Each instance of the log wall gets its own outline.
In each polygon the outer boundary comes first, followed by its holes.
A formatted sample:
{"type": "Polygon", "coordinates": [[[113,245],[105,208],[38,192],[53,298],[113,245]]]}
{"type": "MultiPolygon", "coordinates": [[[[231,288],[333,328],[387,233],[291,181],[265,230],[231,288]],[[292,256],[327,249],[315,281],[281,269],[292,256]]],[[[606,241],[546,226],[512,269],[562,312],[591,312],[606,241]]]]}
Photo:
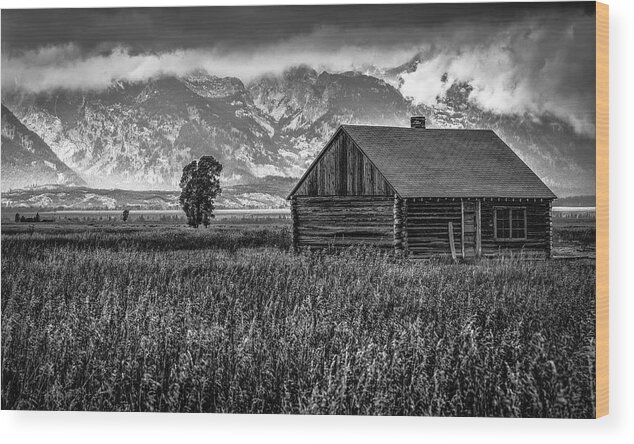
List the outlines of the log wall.
{"type": "MultiPolygon", "coordinates": [[[[547,200],[541,201],[535,200],[513,201],[481,199],[480,208],[481,238],[481,247],[482,255],[487,256],[512,253],[522,253],[529,256],[550,257],[552,249],[552,202],[547,200]],[[494,236],[494,207],[526,207],[527,239],[510,241],[496,240],[494,236]]],[[[460,199],[406,199],[399,207],[399,214],[404,216],[397,246],[402,246],[406,253],[414,257],[426,258],[451,255],[448,227],[452,221],[456,249],[459,253],[462,249],[462,205],[460,199]]]]}
{"type": "Polygon", "coordinates": [[[462,208],[460,200],[428,200],[422,201],[409,198],[406,202],[406,228],[407,248],[406,252],[411,256],[424,258],[440,256],[451,256],[448,227],[450,221],[453,225],[456,251],[461,252],[462,208]]]}
{"type": "Polygon", "coordinates": [[[294,219],[294,244],[299,247],[312,247],[316,248],[337,247],[346,247],[356,245],[367,245],[382,248],[394,248],[394,211],[395,201],[394,197],[336,196],[321,197],[295,196],[292,201],[294,219]]]}
{"type": "Polygon", "coordinates": [[[552,231],[551,220],[551,200],[527,200],[523,202],[493,201],[487,199],[482,201],[481,206],[482,236],[482,255],[494,255],[507,252],[522,253],[532,255],[550,257],[551,253],[552,231]],[[494,240],[494,225],[493,220],[495,207],[526,207],[527,240],[508,241],[494,240]]]}
{"type": "MultiPolygon", "coordinates": [[[[385,196],[325,196],[321,197],[297,196],[291,199],[291,211],[293,222],[293,246],[322,248],[331,247],[346,247],[356,245],[365,245],[395,250],[411,257],[426,258],[451,255],[448,227],[452,223],[457,253],[462,250],[462,204],[460,199],[435,200],[403,199],[385,196]]],[[[488,256],[513,253],[521,253],[528,256],[550,257],[552,249],[552,202],[526,201],[522,202],[494,201],[481,199],[481,255],[488,256]],[[495,240],[494,235],[494,207],[513,207],[526,208],[527,240],[495,240]]]]}
{"type": "Polygon", "coordinates": [[[323,154],[312,167],[295,192],[294,196],[394,196],[394,191],[382,175],[359,149],[354,142],[342,129],[326,148],[323,154]]]}
{"type": "Polygon", "coordinates": [[[402,199],[395,195],[394,197],[393,210],[393,245],[395,250],[400,251],[404,251],[403,238],[404,215],[403,212],[403,199],[402,199]]]}

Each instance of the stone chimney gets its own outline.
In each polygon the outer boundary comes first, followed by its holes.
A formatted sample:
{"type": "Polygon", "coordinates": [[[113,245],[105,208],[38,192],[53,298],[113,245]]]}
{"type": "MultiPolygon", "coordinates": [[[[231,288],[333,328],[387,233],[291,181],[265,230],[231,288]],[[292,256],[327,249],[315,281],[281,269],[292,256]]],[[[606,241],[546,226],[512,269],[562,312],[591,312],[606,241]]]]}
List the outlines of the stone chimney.
{"type": "Polygon", "coordinates": [[[425,120],[426,120],[424,116],[412,116],[411,119],[411,128],[421,129],[425,129],[425,120]]]}

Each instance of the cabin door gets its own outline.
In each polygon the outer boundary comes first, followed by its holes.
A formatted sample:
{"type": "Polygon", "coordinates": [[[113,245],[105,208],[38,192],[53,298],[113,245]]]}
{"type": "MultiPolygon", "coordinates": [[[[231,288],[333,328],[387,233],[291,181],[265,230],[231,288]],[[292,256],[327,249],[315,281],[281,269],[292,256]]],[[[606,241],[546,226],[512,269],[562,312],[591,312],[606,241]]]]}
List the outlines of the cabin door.
{"type": "Polygon", "coordinates": [[[463,258],[471,258],[480,256],[481,246],[480,201],[462,201],[462,252],[463,258]]]}

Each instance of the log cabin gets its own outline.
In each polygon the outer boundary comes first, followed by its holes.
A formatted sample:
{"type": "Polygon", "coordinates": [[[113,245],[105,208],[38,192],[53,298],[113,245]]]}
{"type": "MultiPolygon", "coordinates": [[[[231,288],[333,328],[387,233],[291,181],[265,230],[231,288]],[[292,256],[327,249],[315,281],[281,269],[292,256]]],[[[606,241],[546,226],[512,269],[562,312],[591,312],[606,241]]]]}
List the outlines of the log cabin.
{"type": "Polygon", "coordinates": [[[509,254],[548,258],[552,250],[552,203],[556,196],[524,162],[491,130],[451,129],[426,129],[424,117],[411,117],[411,127],[396,127],[353,125],[340,126],[289,194],[294,248],[308,247],[323,248],[364,245],[393,250],[408,257],[425,258],[444,256],[467,259],[477,257],[509,254]]]}

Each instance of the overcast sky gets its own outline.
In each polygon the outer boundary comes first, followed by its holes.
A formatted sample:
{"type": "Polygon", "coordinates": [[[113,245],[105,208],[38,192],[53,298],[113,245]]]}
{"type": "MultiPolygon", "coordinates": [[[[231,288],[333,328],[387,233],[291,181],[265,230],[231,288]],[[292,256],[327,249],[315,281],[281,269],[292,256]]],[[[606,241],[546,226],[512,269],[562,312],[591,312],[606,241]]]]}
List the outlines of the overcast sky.
{"type": "Polygon", "coordinates": [[[471,98],[487,109],[503,113],[552,113],[571,123],[578,132],[592,135],[594,131],[594,3],[365,5],[174,8],[2,10],[2,90],[21,88],[30,91],[46,91],[57,88],[84,89],[102,89],[118,79],[141,80],[166,74],[181,74],[199,67],[220,76],[236,76],[247,82],[263,74],[280,72],[293,65],[304,64],[331,71],[399,66],[419,53],[424,57],[416,71],[404,77],[401,91],[417,103],[430,103],[447,86],[439,79],[445,71],[451,80],[469,81],[475,88],[471,98]]]}

